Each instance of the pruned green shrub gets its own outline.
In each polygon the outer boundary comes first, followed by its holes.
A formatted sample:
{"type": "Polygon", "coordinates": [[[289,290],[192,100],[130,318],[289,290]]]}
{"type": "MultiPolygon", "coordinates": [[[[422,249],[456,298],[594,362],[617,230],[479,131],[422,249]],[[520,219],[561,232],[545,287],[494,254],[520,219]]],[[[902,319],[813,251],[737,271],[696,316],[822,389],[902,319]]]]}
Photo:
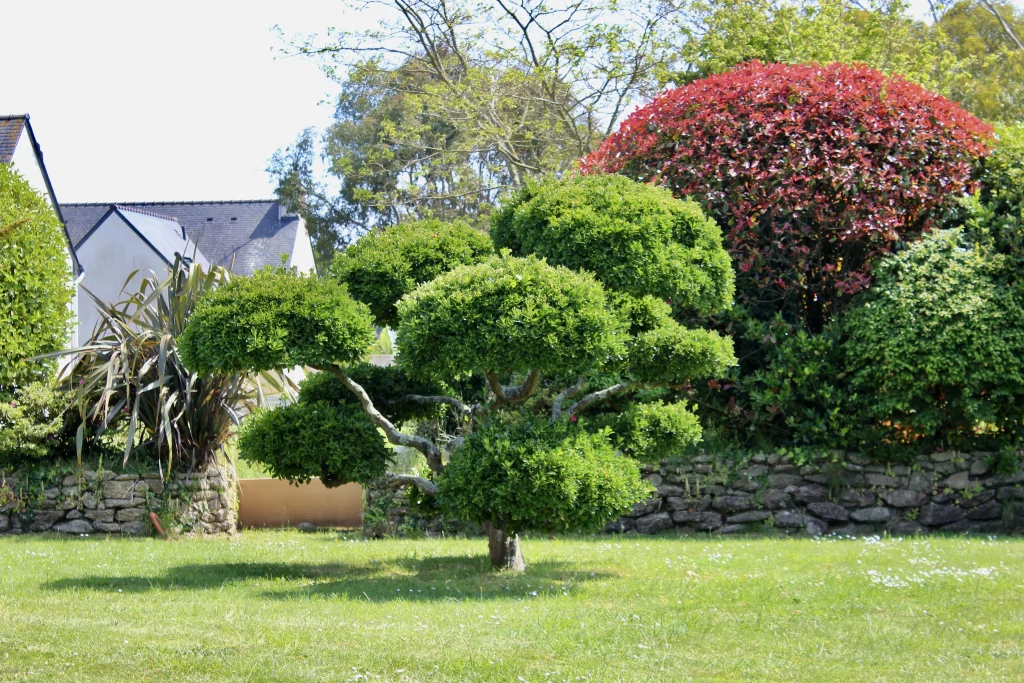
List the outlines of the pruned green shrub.
{"type": "Polygon", "coordinates": [[[377,325],[395,327],[398,321],[396,303],[418,285],[460,265],[478,263],[494,253],[494,247],[488,235],[460,221],[446,223],[436,220],[425,220],[400,224],[364,236],[336,257],[331,267],[331,275],[347,285],[352,297],[369,306],[377,325]]]}
{"type": "Polygon", "coordinates": [[[518,258],[502,255],[479,264],[459,267],[421,286],[399,303],[400,323],[397,334],[398,361],[413,375],[440,379],[461,378],[483,369],[525,373],[531,370],[572,374],[603,364],[621,352],[623,339],[620,319],[609,309],[604,290],[592,275],[550,265],[534,257],[518,258]]]}
{"type": "Polygon", "coordinates": [[[291,403],[271,410],[259,410],[244,421],[238,436],[239,455],[244,459],[264,465],[274,477],[296,482],[309,482],[312,477],[319,477],[326,486],[331,487],[350,482],[369,483],[385,475],[392,452],[384,443],[374,425],[358,405],[328,403],[324,401],[291,403]]]}
{"type": "Polygon", "coordinates": [[[697,416],[684,401],[666,404],[659,400],[651,403],[634,403],[615,420],[613,428],[618,445],[624,453],[642,462],[655,462],[678,455],[701,440],[701,426],[697,416]]]}
{"type": "Polygon", "coordinates": [[[674,200],[669,190],[637,183],[619,175],[599,175],[533,182],[505,201],[492,220],[491,234],[498,248],[509,248],[514,256],[537,255],[557,265],[590,271],[607,287],[640,297],[650,295],[667,300],[686,310],[708,313],[731,306],[733,291],[733,274],[729,258],[721,244],[721,230],[694,202],[674,200]]]}
{"type": "Polygon", "coordinates": [[[46,199],[36,191],[9,164],[0,164],[0,322],[0,400],[30,382],[47,381],[52,377],[53,363],[30,362],[25,359],[61,349],[68,341],[72,316],[69,306],[73,295],[67,245],[60,222],[46,199]]]}
{"type": "Polygon", "coordinates": [[[938,440],[958,446],[969,439],[988,436],[999,441],[1019,442],[1024,433],[1024,311],[1019,290],[1004,283],[1005,258],[986,253],[967,242],[959,229],[932,233],[905,251],[881,262],[876,273],[876,283],[863,305],[849,314],[847,354],[853,374],[852,387],[865,395],[864,410],[894,441],[938,440]]]}
{"type": "Polygon", "coordinates": [[[439,480],[438,500],[443,511],[454,518],[490,524],[509,533],[528,531],[599,530],[650,494],[651,486],[640,478],[637,462],[616,453],[608,430],[591,433],[573,424],[513,415],[497,418],[473,432],[453,456],[439,480]]]}
{"type": "Polygon", "coordinates": [[[64,412],[70,402],[65,392],[52,388],[49,383],[35,382],[20,387],[0,400],[0,469],[13,468],[24,463],[48,458],[56,452],[70,453],[67,436],[64,426],[64,412]]]}
{"type": "Polygon", "coordinates": [[[190,324],[178,340],[179,351],[184,362],[193,371],[207,373],[269,370],[303,365],[318,366],[336,361],[349,362],[361,360],[373,340],[372,320],[368,308],[352,299],[344,287],[330,280],[304,277],[278,269],[266,269],[248,277],[237,277],[203,297],[192,315],[190,324]]]}

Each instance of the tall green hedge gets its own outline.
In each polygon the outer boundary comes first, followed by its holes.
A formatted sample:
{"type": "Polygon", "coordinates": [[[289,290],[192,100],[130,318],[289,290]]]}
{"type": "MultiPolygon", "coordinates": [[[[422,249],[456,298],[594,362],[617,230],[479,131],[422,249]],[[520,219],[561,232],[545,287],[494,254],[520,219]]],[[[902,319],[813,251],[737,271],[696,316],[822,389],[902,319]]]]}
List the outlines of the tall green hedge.
{"type": "Polygon", "coordinates": [[[73,293],[67,255],[67,247],[60,222],[46,199],[37,192],[9,165],[0,164],[0,322],[0,395],[13,393],[17,387],[48,378],[53,365],[26,361],[29,357],[58,350],[68,341],[71,319],[70,303],[73,293]]]}

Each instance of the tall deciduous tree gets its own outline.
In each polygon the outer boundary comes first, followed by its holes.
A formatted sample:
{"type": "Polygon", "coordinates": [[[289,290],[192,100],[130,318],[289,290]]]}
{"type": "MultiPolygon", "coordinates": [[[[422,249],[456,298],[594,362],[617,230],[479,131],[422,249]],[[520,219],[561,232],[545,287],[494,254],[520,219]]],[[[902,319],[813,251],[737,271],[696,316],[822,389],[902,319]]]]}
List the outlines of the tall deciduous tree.
{"type": "Polygon", "coordinates": [[[276,271],[237,279],[204,297],[179,343],[185,363],[196,371],[266,370],[303,364],[323,371],[303,386],[298,404],[251,419],[241,438],[243,457],[256,457],[282,476],[297,480],[321,475],[329,485],[374,479],[386,470],[389,452],[372,439],[378,427],[392,444],[418,449],[427,460],[428,476],[389,475],[394,485],[411,485],[436,500],[446,513],[483,524],[489,535],[492,563],[500,567],[523,568],[517,533],[528,530],[597,529],[649,494],[636,462],[622,454],[654,456],[700,438],[696,418],[683,404],[671,403],[670,387],[715,374],[734,362],[731,342],[711,331],[683,327],[670,316],[669,295],[690,313],[708,313],[731,305],[732,275],[718,229],[693,203],[673,199],[669,192],[615,175],[533,183],[507,201],[496,223],[506,249],[481,261],[472,230],[453,228],[439,241],[434,223],[415,223],[394,240],[387,232],[370,234],[336,271],[360,300],[353,300],[343,283],[302,279],[276,271]],[[371,340],[372,326],[397,319],[398,367],[375,370],[359,362],[371,340]],[[450,412],[453,432],[432,438],[403,429],[402,421],[424,410],[450,412]],[[387,265],[404,254],[440,271],[426,283],[394,276],[387,265]],[[482,392],[456,392],[450,388],[469,377],[481,378],[482,392]],[[572,245],[573,263],[557,244],[572,245]]]}
{"type": "MultiPolygon", "coordinates": [[[[664,19],[675,8],[650,0],[620,8],[614,0],[575,0],[555,6],[536,0],[501,0],[482,4],[466,0],[372,0],[349,7],[379,12],[383,17],[377,29],[360,32],[333,30],[294,46],[294,51],[318,59],[327,74],[341,85],[334,123],[323,136],[323,150],[330,172],[341,180],[340,204],[353,224],[365,229],[413,218],[466,219],[482,228],[500,193],[540,174],[569,170],[575,160],[593,150],[627,110],[662,86],[666,68],[675,58],[664,19]]],[[[287,178],[288,165],[273,169],[278,178],[287,178]]]]}

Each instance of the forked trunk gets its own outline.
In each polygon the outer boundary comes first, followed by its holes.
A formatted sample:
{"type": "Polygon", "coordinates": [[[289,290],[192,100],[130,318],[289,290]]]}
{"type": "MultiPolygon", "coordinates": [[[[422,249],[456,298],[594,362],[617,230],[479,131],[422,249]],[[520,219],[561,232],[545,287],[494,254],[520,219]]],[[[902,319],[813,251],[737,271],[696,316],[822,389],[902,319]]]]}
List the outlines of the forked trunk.
{"type": "Polygon", "coordinates": [[[513,571],[523,571],[526,567],[522,553],[518,536],[514,534],[508,535],[502,530],[497,528],[488,522],[483,525],[488,537],[489,551],[492,564],[495,568],[513,571]]]}

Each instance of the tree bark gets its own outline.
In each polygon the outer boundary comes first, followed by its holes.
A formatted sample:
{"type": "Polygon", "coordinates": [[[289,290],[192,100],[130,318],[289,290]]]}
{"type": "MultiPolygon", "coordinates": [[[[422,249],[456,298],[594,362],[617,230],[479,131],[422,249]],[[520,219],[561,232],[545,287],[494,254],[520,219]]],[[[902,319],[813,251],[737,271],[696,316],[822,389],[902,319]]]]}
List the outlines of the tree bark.
{"type": "Polygon", "coordinates": [[[506,569],[510,571],[525,571],[526,565],[522,553],[518,535],[508,535],[502,530],[487,522],[483,525],[488,537],[488,541],[490,557],[493,566],[498,569],[506,569]]]}

